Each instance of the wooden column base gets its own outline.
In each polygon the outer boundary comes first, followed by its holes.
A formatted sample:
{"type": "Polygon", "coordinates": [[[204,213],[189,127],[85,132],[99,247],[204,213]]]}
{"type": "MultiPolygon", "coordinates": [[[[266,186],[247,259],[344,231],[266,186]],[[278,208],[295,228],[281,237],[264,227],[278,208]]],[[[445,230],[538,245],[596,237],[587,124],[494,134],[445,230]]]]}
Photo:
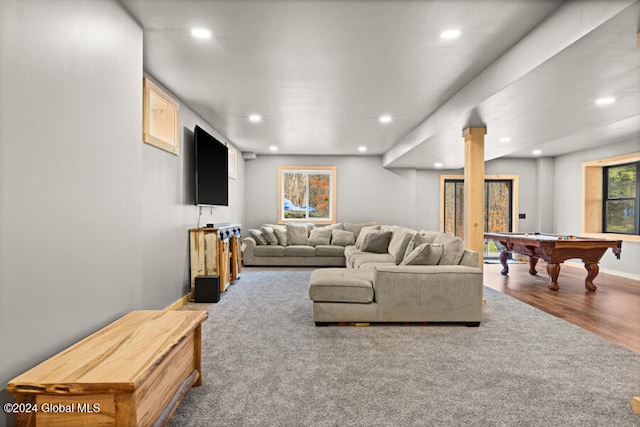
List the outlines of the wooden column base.
{"type": "Polygon", "coordinates": [[[633,411],[637,414],[640,415],[640,396],[636,397],[635,396],[632,400],[632,407],[633,411]]]}

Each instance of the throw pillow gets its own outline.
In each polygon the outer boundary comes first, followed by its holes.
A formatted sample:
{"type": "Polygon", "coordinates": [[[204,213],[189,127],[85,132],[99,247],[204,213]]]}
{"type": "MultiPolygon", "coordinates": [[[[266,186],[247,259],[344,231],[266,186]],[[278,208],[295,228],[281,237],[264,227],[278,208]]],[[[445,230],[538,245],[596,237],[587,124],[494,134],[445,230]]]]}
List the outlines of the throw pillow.
{"type": "Polygon", "coordinates": [[[288,244],[287,234],[287,230],[285,226],[277,226],[279,227],[274,227],[274,232],[278,241],[278,244],[282,246],[287,246],[288,244]]]}
{"type": "Polygon", "coordinates": [[[387,253],[388,247],[392,236],[392,232],[388,231],[373,230],[368,232],[365,236],[360,250],[364,252],[381,253],[387,253]]]}
{"type": "Polygon", "coordinates": [[[418,234],[420,234],[419,238],[423,239],[423,243],[434,243],[435,239],[440,235],[444,233],[443,232],[437,231],[431,231],[422,229],[418,234]]]}
{"type": "Polygon", "coordinates": [[[255,229],[248,229],[249,233],[251,237],[255,240],[257,245],[267,245],[268,243],[264,236],[262,234],[261,230],[255,229]]]}
{"type": "Polygon", "coordinates": [[[357,239],[363,227],[372,226],[376,225],[376,222],[371,221],[373,222],[359,223],[345,223],[344,222],[343,227],[345,231],[350,231],[354,233],[355,239],[357,239]]]}
{"type": "Polygon", "coordinates": [[[437,265],[443,254],[444,248],[442,245],[436,244],[422,243],[411,252],[399,265],[437,265]]]}
{"type": "Polygon", "coordinates": [[[376,231],[380,229],[380,225],[376,225],[372,226],[362,227],[362,228],[357,236],[356,241],[356,245],[358,249],[362,250],[362,244],[364,240],[364,239],[369,232],[376,231]]]}
{"type": "Polygon", "coordinates": [[[301,222],[295,221],[297,222],[288,222],[284,224],[286,226],[291,224],[294,225],[301,226],[305,226],[307,229],[307,238],[310,234],[310,232],[314,227],[315,229],[315,224],[313,223],[309,223],[301,222]]]}
{"type": "Polygon", "coordinates": [[[331,244],[338,246],[346,246],[355,244],[355,237],[353,232],[335,229],[333,229],[331,237],[331,244]]]}
{"type": "Polygon", "coordinates": [[[262,234],[266,240],[269,245],[278,245],[278,241],[273,228],[268,226],[262,226],[261,229],[262,234]]]}
{"type": "Polygon", "coordinates": [[[416,232],[405,227],[400,226],[396,227],[392,230],[392,237],[389,244],[388,251],[394,258],[396,265],[401,263],[405,256],[407,247],[413,236],[416,232]]]}
{"type": "Polygon", "coordinates": [[[332,229],[326,228],[316,228],[312,229],[308,241],[308,245],[312,246],[325,245],[329,245],[332,233],[332,229]]]}
{"type": "Polygon", "coordinates": [[[464,253],[464,243],[462,239],[449,234],[441,233],[435,238],[434,243],[444,245],[444,251],[442,257],[439,262],[440,265],[458,265],[460,262],[464,253]]]}
{"type": "Polygon", "coordinates": [[[287,229],[287,239],[289,245],[308,245],[308,229],[306,225],[302,224],[294,224],[290,223],[286,225],[287,229]]]}
{"type": "Polygon", "coordinates": [[[428,244],[434,243],[435,238],[442,233],[437,231],[432,231],[422,230],[416,234],[415,234],[407,246],[404,254],[404,258],[410,254],[416,247],[424,243],[430,243],[428,244]]]}
{"type": "Polygon", "coordinates": [[[343,230],[343,226],[342,223],[336,223],[334,224],[326,225],[324,228],[334,229],[343,230]]]}

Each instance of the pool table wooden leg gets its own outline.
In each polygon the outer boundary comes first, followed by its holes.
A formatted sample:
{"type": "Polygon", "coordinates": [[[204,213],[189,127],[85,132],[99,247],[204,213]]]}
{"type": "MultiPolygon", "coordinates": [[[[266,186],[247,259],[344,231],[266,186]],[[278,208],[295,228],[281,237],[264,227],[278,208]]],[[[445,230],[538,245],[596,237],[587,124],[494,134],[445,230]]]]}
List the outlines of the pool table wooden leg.
{"type": "Polygon", "coordinates": [[[500,262],[503,267],[503,269],[501,272],[502,275],[508,275],[509,269],[507,262],[509,254],[510,253],[505,250],[504,250],[500,252],[499,258],[500,262]]]}
{"type": "Polygon", "coordinates": [[[554,291],[558,291],[559,287],[557,283],[557,279],[559,275],[560,271],[560,265],[557,263],[548,263],[546,268],[549,276],[550,281],[548,287],[550,289],[554,291]]]}
{"type": "Polygon", "coordinates": [[[593,284],[593,281],[599,272],[599,267],[598,263],[590,262],[585,262],[584,265],[587,272],[587,276],[585,280],[585,288],[590,291],[595,291],[597,288],[597,286],[593,284]]]}
{"type": "Polygon", "coordinates": [[[529,274],[532,275],[537,275],[536,265],[538,261],[538,258],[529,256],[529,274]]]}

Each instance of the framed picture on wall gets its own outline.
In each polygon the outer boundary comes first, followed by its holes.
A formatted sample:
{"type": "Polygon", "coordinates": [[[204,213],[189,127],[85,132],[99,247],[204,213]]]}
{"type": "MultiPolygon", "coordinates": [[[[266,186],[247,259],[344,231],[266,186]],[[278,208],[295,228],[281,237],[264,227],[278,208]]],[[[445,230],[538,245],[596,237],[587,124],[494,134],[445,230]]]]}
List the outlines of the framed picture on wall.
{"type": "Polygon", "coordinates": [[[179,103],[157,85],[145,77],[143,80],[143,141],[176,155],[179,155],[179,103]]]}

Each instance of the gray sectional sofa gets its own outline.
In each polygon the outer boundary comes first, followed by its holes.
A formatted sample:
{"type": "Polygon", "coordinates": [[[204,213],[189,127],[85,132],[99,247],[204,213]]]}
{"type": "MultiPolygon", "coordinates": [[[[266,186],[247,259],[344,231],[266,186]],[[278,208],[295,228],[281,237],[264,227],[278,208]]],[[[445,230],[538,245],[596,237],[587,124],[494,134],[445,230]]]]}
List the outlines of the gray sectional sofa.
{"type": "Polygon", "coordinates": [[[372,226],[376,222],[335,224],[327,226],[316,226],[312,224],[264,224],[258,229],[249,229],[249,237],[243,238],[243,265],[248,266],[316,266],[320,267],[345,266],[345,247],[355,244],[355,239],[363,227],[372,226]]]}
{"type": "Polygon", "coordinates": [[[444,233],[424,230],[420,232],[400,226],[377,225],[372,223],[331,225],[320,232],[313,226],[306,226],[307,245],[303,244],[303,229],[291,230],[300,226],[281,226],[265,225],[259,230],[252,230],[252,237],[245,238],[244,265],[275,265],[338,266],[347,268],[322,268],[312,271],[309,286],[309,296],[312,301],[313,320],[319,327],[332,323],[411,322],[460,322],[470,326],[479,326],[482,319],[483,277],[477,253],[464,248],[462,240],[444,233]],[[275,233],[274,227],[279,227],[279,233],[275,233]]]}

